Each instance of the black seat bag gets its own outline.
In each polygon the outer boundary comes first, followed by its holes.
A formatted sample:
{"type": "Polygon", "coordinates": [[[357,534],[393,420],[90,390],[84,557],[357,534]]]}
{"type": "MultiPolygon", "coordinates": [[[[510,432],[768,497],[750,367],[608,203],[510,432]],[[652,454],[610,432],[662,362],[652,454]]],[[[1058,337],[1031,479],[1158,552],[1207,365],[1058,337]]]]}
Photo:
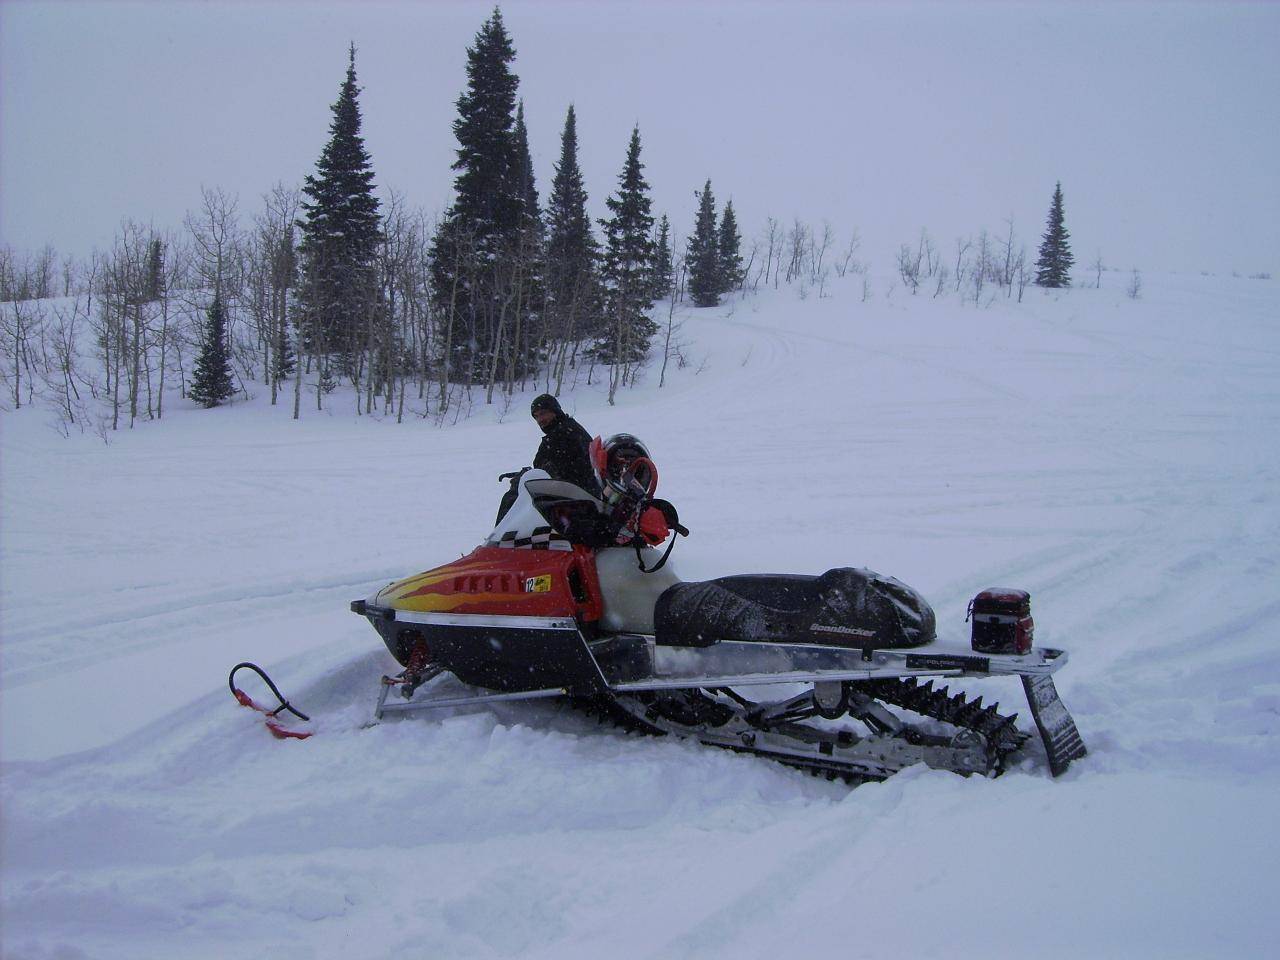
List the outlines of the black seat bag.
{"type": "Polygon", "coordinates": [[[660,596],[655,609],[655,640],[662,645],[700,647],[724,640],[810,644],[862,648],[896,648],[921,646],[935,639],[936,621],[931,607],[916,591],[899,581],[867,569],[837,568],[816,577],[792,575],[742,575],[701,582],[675,584],[660,596]]]}

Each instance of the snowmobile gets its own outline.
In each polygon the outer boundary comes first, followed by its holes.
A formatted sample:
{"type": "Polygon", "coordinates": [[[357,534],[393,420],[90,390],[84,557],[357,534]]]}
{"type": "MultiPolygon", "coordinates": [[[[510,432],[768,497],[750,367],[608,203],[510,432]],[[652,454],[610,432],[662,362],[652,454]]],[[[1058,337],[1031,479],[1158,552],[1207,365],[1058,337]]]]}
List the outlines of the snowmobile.
{"type": "Polygon", "coordinates": [[[820,575],[736,575],[703,582],[683,582],[666,562],[678,536],[688,535],[671,503],[655,499],[656,469],[645,454],[611,472],[610,455],[598,437],[591,450],[603,487],[600,495],[528,468],[518,478],[518,497],[483,543],[463,558],[395,582],[350,606],[372,624],[403,671],[383,678],[374,716],[494,701],[562,697],[636,731],[687,738],[857,783],[885,778],[917,762],[965,775],[996,776],[1032,737],[997,707],[935,685],[937,679],[1019,676],[1054,777],[1087,751],[1055,687],[1052,675],[1068,661],[1065,651],[1034,646],[1034,624],[1026,591],[999,588],[981,591],[970,606],[972,646],[947,645],[936,639],[934,611],[919,593],[896,579],[858,568],[832,569],[820,575]],[[656,509],[672,533],[664,554],[639,534],[656,509]],[[434,680],[451,674],[471,691],[458,695],[456,685],[434,680]]]}

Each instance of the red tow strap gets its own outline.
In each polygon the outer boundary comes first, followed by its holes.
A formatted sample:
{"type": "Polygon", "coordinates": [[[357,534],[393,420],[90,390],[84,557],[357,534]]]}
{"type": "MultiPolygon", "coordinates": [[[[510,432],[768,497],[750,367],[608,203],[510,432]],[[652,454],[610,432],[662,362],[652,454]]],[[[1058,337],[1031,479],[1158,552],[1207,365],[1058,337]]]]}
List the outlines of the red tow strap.
{"type": "Polygon", "coordinates": [[[296,709],[281,695],[278,689],[265,672],[255,664],[243,661],[232,669],[227,680],[232,694],[239,704],[253,709],[264,714],[267,718],[264,723],[273,736],[278,739],[308,739],[314,731],[295,731],[284,727],[277,717],[282,711],[287,710],[304,721],[310,721],[309,717],[296,709]],[[249,669],[259,675],[279,701],[281,705],[274,710],[270,710],[255,701],[235,685],[234,678],[237,672],[242,669],[249,669]]]}

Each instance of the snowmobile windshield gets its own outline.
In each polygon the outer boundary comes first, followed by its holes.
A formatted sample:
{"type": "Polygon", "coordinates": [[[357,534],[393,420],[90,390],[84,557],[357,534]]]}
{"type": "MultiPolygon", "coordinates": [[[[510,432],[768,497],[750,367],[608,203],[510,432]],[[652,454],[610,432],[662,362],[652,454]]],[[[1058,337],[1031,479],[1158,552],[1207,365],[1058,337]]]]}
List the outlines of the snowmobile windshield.
{"type": "Polygon", "coordinates": [[[487,545],[520,547],[525,546],[535,549],[570,549],[575,542],[595,546],[604,544],[609,527],[603,503],[582,488],[566,481],[553,480],[544,471],[535,469],[526,472],[521,479],[517,498],[485,541],[487,545]]]}
{"type": "Polygon", "coordinates": [[[604,503],[580,487],[564,481],[534,479],[526,484],[526,489],[534,507],[550,528],[570,542],[595,547],[612,545],[616,528],[609,520],[604,503]]]}

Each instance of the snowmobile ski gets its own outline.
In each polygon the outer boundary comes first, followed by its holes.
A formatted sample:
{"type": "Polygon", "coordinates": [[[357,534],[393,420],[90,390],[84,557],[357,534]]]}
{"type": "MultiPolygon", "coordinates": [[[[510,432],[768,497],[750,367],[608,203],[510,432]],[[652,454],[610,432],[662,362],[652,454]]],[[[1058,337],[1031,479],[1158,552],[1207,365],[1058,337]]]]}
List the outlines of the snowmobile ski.
{"type": "Polygon", "coordinates": [[[233,667],[228,678],[228,684],[234,698],[242,705],[264,714],[266,718],[264,722],[271,734],[278,739],[308,739],[314,731],[302,731],[290,729],[281,723],[279,716],[285,709],[303,721],[310,721],[310,717],[300,712],[285,699],[267,673],[254,663],[242,662],[233,667]],[[279,706],[271,710],[256,702],[235,684],[236,673],[243,669],[247,669],[257,674],[267,686],[279,702],[279,706]]]}

